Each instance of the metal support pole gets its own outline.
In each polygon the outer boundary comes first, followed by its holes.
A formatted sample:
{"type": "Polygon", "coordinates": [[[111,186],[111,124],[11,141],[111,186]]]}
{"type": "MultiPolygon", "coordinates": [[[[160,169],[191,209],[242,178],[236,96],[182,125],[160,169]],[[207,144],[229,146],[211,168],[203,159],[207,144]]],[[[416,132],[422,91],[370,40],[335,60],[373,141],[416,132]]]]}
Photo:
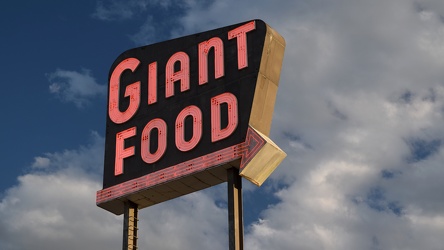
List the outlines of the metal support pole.
{"type": "Polygon", "coordinates": [[[123,250],[136,250],[137,248],[137,233],[138,227],[137,229],[138,217],[138,209],[137,204],[134,203],[130,201],[126,201],[124,204],[124,212],[123,235],[123,250]]]}
{"type": "Polygon", "coordinates": [[[242,181],[241,177],[237,168],[231,168],[227,170],[228,192],[228,211],[229,233],[229,250],[243,250],[243,219],[242,196],[242,181]]]}

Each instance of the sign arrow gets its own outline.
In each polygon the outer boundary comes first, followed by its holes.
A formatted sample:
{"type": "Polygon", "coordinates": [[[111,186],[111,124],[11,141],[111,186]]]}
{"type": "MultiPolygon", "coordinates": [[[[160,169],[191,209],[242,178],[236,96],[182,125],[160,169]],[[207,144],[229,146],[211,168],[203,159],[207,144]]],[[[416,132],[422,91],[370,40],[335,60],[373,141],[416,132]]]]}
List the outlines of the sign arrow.
{"type": "Polygon", "coordinates": [[[261,186],[263,183],[271,174],[282,161],[286,157],[286,153],[279,148],[274,142],[265,135],[250,126],[247,133],[247,137],[245,143],[246,150],[243,152],[240,167],[240,175],[250,181],[257,186],[261,186]]]}

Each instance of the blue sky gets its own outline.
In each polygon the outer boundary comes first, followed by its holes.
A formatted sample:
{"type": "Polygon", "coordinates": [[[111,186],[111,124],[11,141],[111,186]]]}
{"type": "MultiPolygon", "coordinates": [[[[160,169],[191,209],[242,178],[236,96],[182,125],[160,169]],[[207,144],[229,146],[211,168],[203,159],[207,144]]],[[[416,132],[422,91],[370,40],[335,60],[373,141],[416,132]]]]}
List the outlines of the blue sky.
{"type": "MultiPolygon", "coordinates": [[[[121,247],[122,218],[95,206],[95,192],[102,187],[103,150],[105,131],[107,76],[112,62],[123,51],[135,47],[258,18],[263,20],[285,37],[287,44],[272,128],[271,138],[289,155],[260,190],[244,181],[245,244],[247,249],[369,249],[442,249],[444,228],[444,171],[442,165],[444,161],[444,2],[437,0],[326,1],[320,0],[238,1],[114,0],[110,1],[11,1],[0,8],[1,99],[0,160],[0,249],[117,249],[121,247]]],[[[140,249],[227,249],[226,186],[221,185],[142,210],[139,235],[140,249]]]]}

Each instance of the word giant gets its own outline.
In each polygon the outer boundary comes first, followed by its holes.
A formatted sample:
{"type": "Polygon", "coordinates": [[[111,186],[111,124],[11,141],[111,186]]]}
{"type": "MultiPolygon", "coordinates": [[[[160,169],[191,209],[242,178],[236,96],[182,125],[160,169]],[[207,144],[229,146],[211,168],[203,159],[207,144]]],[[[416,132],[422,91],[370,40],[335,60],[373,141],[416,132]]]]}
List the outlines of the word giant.
{"type": "Polygon", "coordinates": [[[123,213],[123,203],[129,199],[141,208],[149,206],[215,185],[226,181],[226,169],[234,166],[241,170],[240,174],[257,185],[261,185],[286,155],[268,138],[285,45],[284,39],[260,19],[142,47],[131,49],[121,54],[112,65],[109,77],[108,106],[106,132],[103,189],[97,192],[97,205],[116,214],[123,213]]]}

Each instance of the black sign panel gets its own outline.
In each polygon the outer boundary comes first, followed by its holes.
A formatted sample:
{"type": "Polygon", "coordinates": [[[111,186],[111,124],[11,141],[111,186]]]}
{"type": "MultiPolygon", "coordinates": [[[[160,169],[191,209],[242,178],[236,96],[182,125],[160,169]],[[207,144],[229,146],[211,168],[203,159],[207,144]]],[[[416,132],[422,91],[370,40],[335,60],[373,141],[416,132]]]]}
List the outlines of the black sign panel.
{"type": "Polygon", "coordinates": [[[103,188],[107,188],[208,154],[244,142],[246,137],[266,32],[266,24],[259,20],[255,20],[163,42],[127,50],[115,60],[110,70],[109,79],[110,86],[107,116],[103,188]],[[223,101],[218,105],[214,104],[214,99],[223,101]],[[223,97],[229,97],[231,101],[224,101],[223,97]],[[225,134],[219,135],[222,130],[225,134]]]}

